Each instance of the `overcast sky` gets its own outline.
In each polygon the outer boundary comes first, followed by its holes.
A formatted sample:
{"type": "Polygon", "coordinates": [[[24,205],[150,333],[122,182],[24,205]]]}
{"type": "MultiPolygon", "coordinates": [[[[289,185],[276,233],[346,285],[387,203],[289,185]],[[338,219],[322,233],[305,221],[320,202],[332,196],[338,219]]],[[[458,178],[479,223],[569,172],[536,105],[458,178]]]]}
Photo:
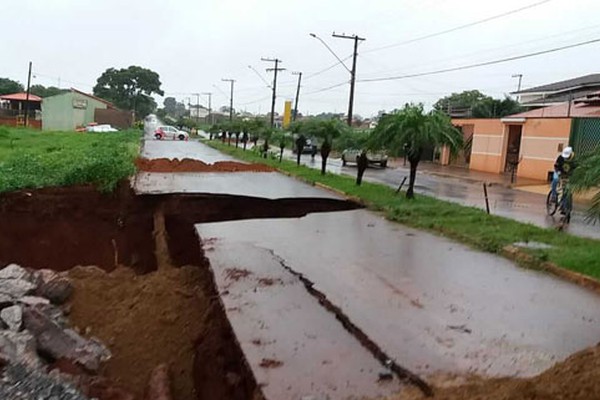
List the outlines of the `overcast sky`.
{"type": "MultiPolygon", "coordinates": [[[[316,76],[309,76],[334,64],[336,60],[318,40],[309,36],[312,31],[325,40],[342,59],[352,54],[352,41],[332,38],[331,32],[357,34],[368,39],[359,46],[358,79],[409,74],[503,58],[588,40],[600,38],[600,0],[555,0],[506,17],[432,38],[381,50],[376,49],[486,18],[535,3],[541,0],[371,0],[313,0],[291,1],[259,0],[12,0],[2,0],[0,20],[4,38],[0,43],[0,75],[26,83],[28,61],[33,61],[34,83],[72,87],[90,92],[98,77],[106,68],[139,65],[159,72],[165,94],[186,101],[195,92],[213,92],[213,108],[227,104],[229,88],[222,78],[237,79],[234,100],[236,109],[265,113],[270,107],[270,90],[248,66],[254,66],[269,82],[273,77],[264,70],[272,65],[260,61],[261,57],[279,57],[288,70],[280,74],[277,109],[281,113],[284,99],[294,98],[296,77],[290,71],[303,71],[305,75],[299,106],[300,112],[313,114],[325,111],[346,112],[348,102],[349,84],[326,91],[316,91],[349,80],[349,74],[341,64],[316,76]]],[[[357,82],[355,112],[368,117],[383,109],[389,110],[410,102],[422,102],[429,106],[445,94],[469,89],[478,89],[497,98],[517,88],[517,80],[510,75],[523,73],[523,88],[600,71],[600,42],[543,56],[459,72],[385,82],[357,82]]]]}

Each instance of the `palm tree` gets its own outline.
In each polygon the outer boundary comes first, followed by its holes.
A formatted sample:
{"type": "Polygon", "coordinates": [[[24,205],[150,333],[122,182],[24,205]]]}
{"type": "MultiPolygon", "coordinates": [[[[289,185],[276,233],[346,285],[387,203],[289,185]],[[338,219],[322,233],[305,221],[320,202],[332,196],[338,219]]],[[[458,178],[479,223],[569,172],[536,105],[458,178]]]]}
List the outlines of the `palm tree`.
{"type": "Polygon", "coordinates": [[[283,153],[285,148],[290,139],[289,133],[282,130],[278,130],[276,131],[275,131],[271,139],[273,142],[277,144],[280,149],[279,162],[282,162],[283,153]]]}
{"type": "Polygon", "coordinates": [[[578,164],[574,171],[569,183],[569,184],[574,192],[581,192],[589,190],[598,190],[594,196],[593,196],[591,205],[588,211],[588,218],[592,221],[600,221],[600,153],[598,150],[585,156],[578,160],[578,164]]]}
{"type": "Polygon", "coordinates": [[[298,129],[305,137],[312,138],[316,138],[320,139],[320,152],[322,160],[321,170],[321,174],[325,176],[327,160],[333,145],[333,141],[337,138],[348,133],[349,129],[344,123],[336,119],[326,120],[312,119],[307,121],[302,121],[298,129]]]}
{"type": "Polygon", "coordinates": [[[433,146],[447,146],[454,155],[462,147],[463,137],[461,132],[453,126],[449,117],[441,112],[435,110],[428,113],[425,113],[422,105],[407,104],[402,110],[396,110],[390,114],[383,116],[369,138],[370,148],[383,148],[399,150],[406,149],[406,156],[410,163],[410,171],[409,186],[406,194],[406,198],[413,198],[417,167],[425,148],[433,146]]]}

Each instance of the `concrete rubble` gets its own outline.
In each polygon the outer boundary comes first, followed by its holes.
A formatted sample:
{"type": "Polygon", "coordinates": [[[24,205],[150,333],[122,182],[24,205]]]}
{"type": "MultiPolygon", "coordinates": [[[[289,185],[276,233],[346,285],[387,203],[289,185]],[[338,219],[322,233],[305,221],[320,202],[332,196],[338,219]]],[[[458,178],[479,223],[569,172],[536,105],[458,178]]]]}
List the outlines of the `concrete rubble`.
{"type": "Polygon", "coordinates": [[[111,355],[108,349],[98,340],[85,338],[69,327],[65,312],[60,306],[66,302],[73,292],[73,285],[66,276],[50,270],[30,271],[13,263],[0,270],[0,399],[47,399],[76,400],[89,398],[81,393],[86,391],[82,386],[73,384],[78,381],[55,370],[47,372],[55,361],[68,362],[81,369],[82,373],[95,374],[103,362],[109,359],[111,355]]]}

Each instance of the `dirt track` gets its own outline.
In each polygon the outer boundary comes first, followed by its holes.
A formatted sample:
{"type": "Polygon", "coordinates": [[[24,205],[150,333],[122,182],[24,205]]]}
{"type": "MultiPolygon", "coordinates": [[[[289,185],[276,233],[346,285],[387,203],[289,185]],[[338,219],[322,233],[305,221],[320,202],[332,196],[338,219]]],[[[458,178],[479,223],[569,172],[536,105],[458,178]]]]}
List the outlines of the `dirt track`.
{"type": "Polygon", "coordinates": [[[212,164],[208,164],[201,161],[187,158],[181,160],[177,159],[159,158],[153,159],[137,158],[136,165],[139,171],[152,172],[170,172],[174,173],[185,172],[273,172],[274,169],[263,164],[249,164],[233,161],[218,161],[212,164]]]}

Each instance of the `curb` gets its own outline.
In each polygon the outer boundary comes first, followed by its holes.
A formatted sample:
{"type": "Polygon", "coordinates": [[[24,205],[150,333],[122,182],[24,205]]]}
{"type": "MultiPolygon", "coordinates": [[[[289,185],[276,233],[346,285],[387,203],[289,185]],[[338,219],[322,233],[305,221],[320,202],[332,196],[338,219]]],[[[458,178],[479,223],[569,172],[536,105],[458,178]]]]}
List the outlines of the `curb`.
{"type": "Polygon", "coordinates": [[[518,263],[523,264],[527,267],[543,271],[565,280],[593,291],[600,295],[600,280],[560,267],[553,263],[548,261],[542,262],[513,245],[507,245],[501,251],[502,255],[518,263]]]}

